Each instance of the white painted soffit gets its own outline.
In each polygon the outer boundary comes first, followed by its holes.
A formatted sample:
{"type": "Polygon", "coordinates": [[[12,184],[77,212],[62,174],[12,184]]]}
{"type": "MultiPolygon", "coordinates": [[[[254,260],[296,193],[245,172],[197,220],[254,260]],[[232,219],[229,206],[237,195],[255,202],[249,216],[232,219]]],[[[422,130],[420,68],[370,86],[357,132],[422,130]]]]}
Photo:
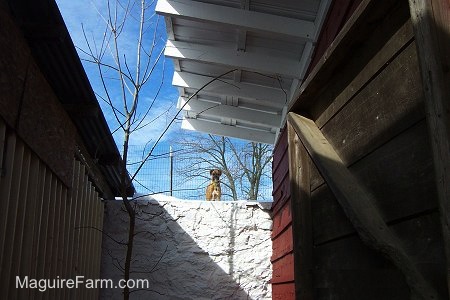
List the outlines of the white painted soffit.
{"type": "Polygon", "coordinates": [[[164,16],[168,35],[168,39],[165,50],[165,56],[173,59],[175,70],[172,83],[178,88],[180,95],[178,106],[184,110],[182,128],[270,144],[274,144],[285,121],[287,105],[295,99],[311,58],[314,47],[331,0],[283,0],[279,1],[263,0],[158,0],[155,12],[164,16]],[[231,72],[207,85],[210,81],[226,72],[231,72]]]}

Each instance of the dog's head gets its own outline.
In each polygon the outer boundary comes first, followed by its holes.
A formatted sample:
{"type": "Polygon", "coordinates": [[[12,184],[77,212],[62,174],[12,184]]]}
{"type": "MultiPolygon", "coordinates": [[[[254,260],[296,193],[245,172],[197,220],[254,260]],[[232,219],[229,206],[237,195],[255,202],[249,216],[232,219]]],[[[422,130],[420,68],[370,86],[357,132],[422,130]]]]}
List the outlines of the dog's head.
{"type": "Polygon", "coordinates": [[[211,171],[210,169],[210,174],[213,182],[219,182],[219,179],[222,174],[222,171],[218,169],[212,169],[211,171]]]}

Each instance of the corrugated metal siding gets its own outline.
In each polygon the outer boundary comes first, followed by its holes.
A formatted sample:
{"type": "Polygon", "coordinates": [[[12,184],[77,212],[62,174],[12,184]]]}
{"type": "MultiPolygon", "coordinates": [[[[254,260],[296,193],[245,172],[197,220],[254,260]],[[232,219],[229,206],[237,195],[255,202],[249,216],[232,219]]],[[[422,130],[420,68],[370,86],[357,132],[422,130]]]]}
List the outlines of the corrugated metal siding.
{"type": "Polygon", "coordinates": [[[23,279],[26,275],[31,279],[75,279],[76,275],[86,278],[99,278],[101,246],[101,233],[104,207],[95,189],[85,174],[85,167],[77,161],[74,162],[73,179],[73,188],[66,187],[32,151],[0,120],[0,158],[1,166],[0,189],[0,248],[1,276],[0,287],[3,299],[96,299],[99,291],[95,289],[52,289],[42,293],[36,289],[16,289],[16,275],[23,279]]]}

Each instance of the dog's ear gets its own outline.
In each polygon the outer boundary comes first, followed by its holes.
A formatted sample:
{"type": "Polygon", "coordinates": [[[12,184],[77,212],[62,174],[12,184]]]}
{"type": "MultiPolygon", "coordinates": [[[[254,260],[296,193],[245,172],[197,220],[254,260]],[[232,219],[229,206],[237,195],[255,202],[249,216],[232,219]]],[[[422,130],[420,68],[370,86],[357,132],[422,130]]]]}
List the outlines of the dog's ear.
{"type": "Polygon", "coordinates": [[[218,176],[221,176],[222,174],[222,172],[219,168],[218,170],[218,176]]]}
{"type": "Polygon", "coordinates": [[[212,169],[210,170],[210,174],[211,176],[214,171],[214,169],[212,169]]]}

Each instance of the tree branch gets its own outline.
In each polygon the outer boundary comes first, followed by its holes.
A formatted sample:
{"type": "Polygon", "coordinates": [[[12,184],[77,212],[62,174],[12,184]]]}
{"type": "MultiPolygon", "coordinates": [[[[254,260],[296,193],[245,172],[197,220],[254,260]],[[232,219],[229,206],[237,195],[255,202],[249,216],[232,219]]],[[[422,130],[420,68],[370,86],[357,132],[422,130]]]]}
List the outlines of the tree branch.
{"type": "Polygon", "coordinates": [[[153,146],[144,160],[144,163],[141,164],[137,169],[133,175],[131,179],[132,182],[134,179],[142,168],[142,167],[146,160],[150,157],[156,146],[165,134],[176,119],[176,118],[193,97],[194,97],[201,91],[206,87],[213,82],[218,78],[220,78],[230,73],[235,71],[235,69],[233,69],[222,74],[209,81],[205,84],[190,97],[187,100],[184,104],[178,111],[177,113],[171,121],[166,127],[153,146]]]}

